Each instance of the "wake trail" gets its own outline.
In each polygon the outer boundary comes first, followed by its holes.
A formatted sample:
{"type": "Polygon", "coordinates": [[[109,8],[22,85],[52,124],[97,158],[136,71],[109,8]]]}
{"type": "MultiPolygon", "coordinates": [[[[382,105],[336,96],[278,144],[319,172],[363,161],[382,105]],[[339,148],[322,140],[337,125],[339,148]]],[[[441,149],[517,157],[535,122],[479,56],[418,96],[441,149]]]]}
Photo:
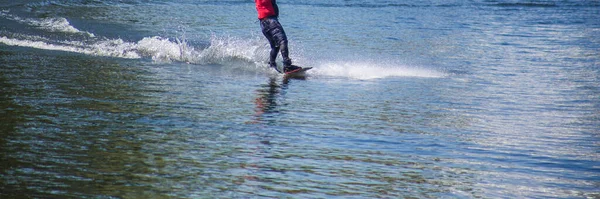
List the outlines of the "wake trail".
{"type": "Polygon", "coordinates": [[[317,76],[343,77],[362,80],[386,78],[391,77],[411,77],[434,78],[440,78],[445,76],[445,74],[436,70],[399,64],[397,63],[387,63],[383,62],[381,63],[359,62],[341,61],[337,62],[333,61],[334,62],[328,62],[316,64],[315,69],[311,70],[309,74],[317,76]]]}
{"type": "MultiPolygon", "coordinates": [[[[51,18],[26,18],[15,16],[6,11],[0,11],[0,17],[47,32],[64,34],[67,40],[51,39],[43,35],[29,35],[21,33],[10,33],[0,37],[0,44],[48,50],[79,53],[89,55],[133,59],[149,58],[156,62],[179,62],[202,65],[207,64],[221,64],[253,70],[270,71],[266,64],[270,50],[262,37],[245,38],[211,35],[207,46],[190,46],[183,35],[173,39],[157,36],[145,37],[138,41],[125,41],[121,39],[114,39],[97,36],[92,33],[78,29],[70,24],[66,18],[57,17],[51,18]]],[[[314,76],[345,77],[355,79],[374,79],[390,77],[419,77],[434,78],[443,77],[444,73],[429,69],[409,66],[391,61],[329,61],[313,60],[304,56],[302,49],[296,49],[292,55],[293,59],[297,61],[299,66],[314,67],[308,74],[314,76]]]]}

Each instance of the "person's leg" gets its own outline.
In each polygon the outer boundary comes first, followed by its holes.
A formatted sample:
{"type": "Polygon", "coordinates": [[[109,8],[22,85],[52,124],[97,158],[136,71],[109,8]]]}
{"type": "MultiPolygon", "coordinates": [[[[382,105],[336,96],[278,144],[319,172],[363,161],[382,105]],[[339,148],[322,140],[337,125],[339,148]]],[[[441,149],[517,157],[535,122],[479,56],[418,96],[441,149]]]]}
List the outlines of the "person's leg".
{"type": "Polygon", "coordinates": [[[288,44],[287,46],[288,42],[287,40],[284,40],[280,42],[280,48],[281,54],[283,59],[284,67],[289,67],[292,63],[291,59],[289,57],[288,44]]]}
{"type": "Polygon", "coordinates": [[[276,59],[277,55],[280,49],[278,42],[274,36],[273,33],[276,28],[276,25],[272,22],[275,20],[269,19],[265,19],[263,20],[262,20],[260,24],[261,24],[262,31],[264,35],[267,39],[271,48],[269,58],[269,66],[275,69],[279,72],[282,72],[277,68],[276,59]]]}
{"type": "Polygon", "coordinates": [[[296,66],[292,65],[292,61],[289,57],[288,45],[288,41],[285,33],[282,27],[279,25],[277,29],[274,31],[273,36],[274,40],[279,44],[279,48],[280,48],[283,60],[284,68],[283,66],[283,71],[284,73],[288,73],[300,70],[303,68],[296,66]]]}
{"type": "Polygon", "coordinates": [[[276,65],[276,59],[279,51],[279,47],[278,47],[273,44],[271,44],[271,48],[270,55],[269,64],[272,65],[276,65]]]}
{"type": "Polygon", "coordinates": [[[279,37],[282,38],[279,43],[279,45],[281,49],[281,55],[282,53],[284,67],[283,68],[283,72],[286,73],[297,71],[303,68],[293,65],[292,66],[292,61],[289,57],[288,44],[287,46],[288,42],[285,33],[282,28],[281,30],[282,36],[279,37]]]}
{"type": "Polygon", "coordinates": [[[269,34],[272,36],[272,40],[276,43],[275,44],[280,51],[283,59],[284,67],[289,67],[292,63],[292,62],[289,56],[288,43],[287,37],[283,28],[280,23],[276,20],[272,18],[271,23],[272,28],[273,29],[269,30],[269,34]]]}

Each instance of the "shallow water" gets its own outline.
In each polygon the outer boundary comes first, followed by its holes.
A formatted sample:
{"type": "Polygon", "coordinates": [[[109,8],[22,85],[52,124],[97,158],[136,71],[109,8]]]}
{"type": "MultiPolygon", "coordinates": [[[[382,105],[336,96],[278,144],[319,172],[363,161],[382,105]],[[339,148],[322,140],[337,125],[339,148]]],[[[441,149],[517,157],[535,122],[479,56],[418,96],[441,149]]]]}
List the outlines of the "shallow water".
{"type": "Polygon", "coordinates": [[[598,3],[573,1],[419,1],[411,2],[381,1],[281,1],[281,21],[290,37],[292,57],[296,64],[314,67],[305,79],[286,79],[266,67],[267,45],[260,32],[253,3],[244,1],[30,1],[0,2],[0,198],[142,198],[442,198],[594,198],[600,196],[599,138],[600,114],[600,29],[598,3]]]}

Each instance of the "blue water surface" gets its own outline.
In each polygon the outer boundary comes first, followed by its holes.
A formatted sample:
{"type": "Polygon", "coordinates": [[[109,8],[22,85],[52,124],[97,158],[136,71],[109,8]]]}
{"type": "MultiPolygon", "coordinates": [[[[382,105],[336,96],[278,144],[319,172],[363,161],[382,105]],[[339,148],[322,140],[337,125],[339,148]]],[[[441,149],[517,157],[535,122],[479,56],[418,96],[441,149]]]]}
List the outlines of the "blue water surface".
{"type": "Polygon", "coordinates": [[[418,1],[279,0],[280,18],[290,41],[291,57],[296,65],[314,67],[305,78],[286,78],[267,67],[268,45],[261,33],[253,1],[155,0],[98,0],[0,1],[0,198],[448,198],[600,198],[600,131],[600,5],[597,1],[534,1],[530,0],[418,1]]]}

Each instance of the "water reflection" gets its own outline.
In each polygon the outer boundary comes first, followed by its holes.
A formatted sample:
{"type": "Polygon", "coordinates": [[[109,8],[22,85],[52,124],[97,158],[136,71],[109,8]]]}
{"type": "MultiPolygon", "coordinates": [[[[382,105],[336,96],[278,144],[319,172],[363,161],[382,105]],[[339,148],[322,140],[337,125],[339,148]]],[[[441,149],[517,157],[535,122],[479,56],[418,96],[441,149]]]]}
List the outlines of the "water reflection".
{"type": "Polygon", "coordinates": [[[277,83],[278,77],[269,77],[268,83],[261,85],[257,92],[257,97],[254,101],[255,105],[255,114],[252,123],[258,123],[262,122],[273,123],[278,115],[280,109],[278,108],[279,104],[279,99],[284,95],[286,90],[288,86],[289,80],[288,78],[284,78],[281,84],[277,83]]]}

